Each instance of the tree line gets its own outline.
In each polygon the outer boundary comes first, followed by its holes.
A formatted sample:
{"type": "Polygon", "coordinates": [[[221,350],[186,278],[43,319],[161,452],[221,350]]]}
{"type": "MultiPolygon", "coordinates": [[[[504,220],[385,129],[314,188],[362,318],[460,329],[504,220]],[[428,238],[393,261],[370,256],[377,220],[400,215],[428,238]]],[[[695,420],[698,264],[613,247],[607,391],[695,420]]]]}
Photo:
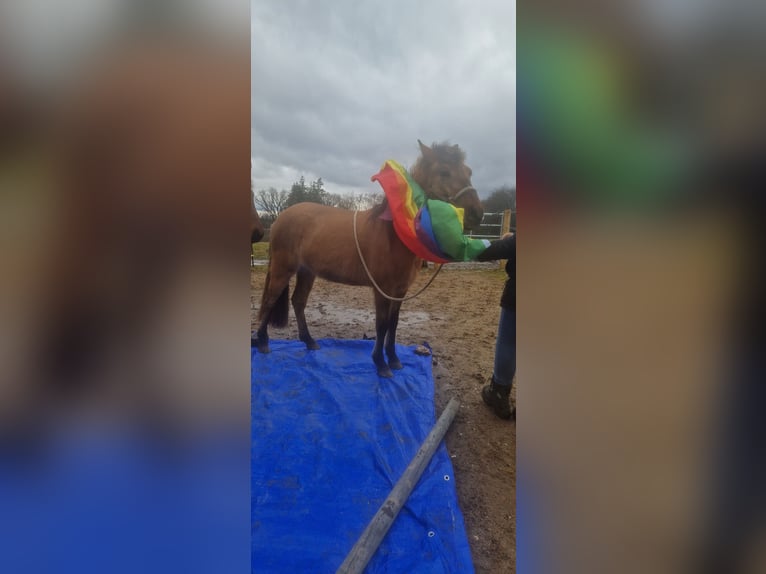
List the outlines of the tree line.
{"type": "MultiPolygon", "coordinates": [[[[321,177],[308,183],[303,176],[291,186],[290,190],[278,190],[272,187],[255,191],[251,181],[251,190],[254,198],[254,202],[264,224],[268,226],[283,211],[288,207],[301,202],[312,202],[335,207],[352,210],[361,210],[368,209],[382,201],[383,197],[382,193],[367,194],[363,193],[355,193],[345,194],[331,193],[325,190],[321,177]]],[[[509,208],[512,212],[511,228],[515,228],[516,210],[516,188],[507,186],[503,186],[493,191],[482,203],[485,212],[490,213],[502,212],[509,208]]]]}
{"type": "Polygon", "coordinates": [[[502,186],[493,191],[486,199],[482,200],[482,205],[485,213],[498,213],[503,212],[507,209],[511,210],[511,214],[510,229],[516,229],[516,216],[517,212],[516,203],[516,191],[515,187],[506,186],[502,186]]]}
{"type": "Polygon", "coordinates": [[[302,175],[299,180],[293,184],[290,190],[278,190],[272,187],[255,191],[251,188],[254,198],[254,202],[264,224],[268,225],[285,209],[295,204],[303,202],[311,202],[351,210],[361,210],[368,209],[383,200],[383,193],[366,194],[362,193],[353,193],[347,194],[331,193],[324,189],[324,185],[321,177],[308,183],[302,175]]]}

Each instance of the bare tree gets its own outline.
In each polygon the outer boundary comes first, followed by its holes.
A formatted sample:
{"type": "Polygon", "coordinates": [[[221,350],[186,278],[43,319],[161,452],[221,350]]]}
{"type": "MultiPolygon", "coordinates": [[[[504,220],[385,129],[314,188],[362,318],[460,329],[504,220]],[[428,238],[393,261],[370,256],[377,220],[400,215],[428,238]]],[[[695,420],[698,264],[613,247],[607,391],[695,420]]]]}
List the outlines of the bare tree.
{"type": "Polygon", "coordinates": [[[253,192],[254,203],[265,222],[272,221],[283,211],[292,204],[300,202],[309,201],[350,210],[366,210],[381,202],[385,196],[381,193],[329,193],[323,189],[323,183],[321,178],[307,185],[302,177],[300,182],[296,182],[290,192],[283,190],[278,191],[274,188],[262,189],[253,192]]]}
{"type": "Polygon", "coordinates": [[[381,202],[383,197],[382,194],[374,194],[356,193],[340,194],[337,193],[333,194],[327,194],[324,199],[324,204],[350,210],[363,210],[368,209],[381,202]]]}
{"type": "Polygon", "coordinates": [[[369,209],[383,201],[384,197],[383,193],[376,193],[368,194],[364,193],[360,193],[355,197],[356,205],[356,209],[364,210],[365,209],[369,209]]]}
{"type": "Polygon", "coordinates": [[[277,191],[274,187],[259,190],[254,193],[254,200],[257,210],[267,215],[273,220],[287,207],[288,193],[286,190],[277,191]]]}
{"type": "Polygon", "coordinates": [[[355,210],[357,207],[354,194],[348,194],[330,193],[325,198],[325,204],[331,206],[349,210],[355,210]]]}

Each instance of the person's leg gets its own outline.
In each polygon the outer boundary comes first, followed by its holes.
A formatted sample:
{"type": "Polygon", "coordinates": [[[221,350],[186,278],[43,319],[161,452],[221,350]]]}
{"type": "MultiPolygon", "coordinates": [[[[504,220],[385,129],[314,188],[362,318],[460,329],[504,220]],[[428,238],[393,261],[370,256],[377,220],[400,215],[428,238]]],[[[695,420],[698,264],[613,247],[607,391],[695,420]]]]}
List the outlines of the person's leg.
{"type": "Polygon", "coordinates": [[[482,388],[482,397],[485,403],[492,408],[495,414],[500,418],[509,419],[515,415],[515,410],[510,407],[510,393],[515,372],[515,355],[516,337],[515,312],[504,308],[501,311],[496,342],[493,374],[491,384],[482,388]]]}
{"type": "Polygon", "coordinates": [[[498,333],[496,341],[493,375],[494,380],[497,385],[511,387],[515,373],[516,361],[516,319],[514,311],[502,308],[499,321],[498,329],[498,333]]]}
{"type": "Polygon", "coordinates": [[[743,372],[739,373],[735,366],[731,379],[726,381],[719,407],[720,416],[715,425],[718,440],[713,446],[712,475],[712,491],[709,496],[710,507],[705,520],[700,549],[689,571],[693,574],[700,574],[724,572],[735,574],[746,571],[747,554],[757,541],[766,521],[766,418],[763,410],[766,403],[766,366],[761,356],[742,358],[743,372]]]}

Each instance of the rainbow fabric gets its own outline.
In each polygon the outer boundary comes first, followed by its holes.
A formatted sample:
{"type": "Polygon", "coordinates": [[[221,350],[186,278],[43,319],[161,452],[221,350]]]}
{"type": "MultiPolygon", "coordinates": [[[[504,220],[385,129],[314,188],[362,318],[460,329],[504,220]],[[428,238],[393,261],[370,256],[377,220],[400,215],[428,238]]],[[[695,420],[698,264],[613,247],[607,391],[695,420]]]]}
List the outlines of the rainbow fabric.
{"type": "Polygon", "coordinates": [[[392,160],[387,160],[379,172],[370,179],[380,184],[386,196],[392,216],[394,228],[401,241],[419,258],[436,263],[473,260],[489,245],[488,241],[474,239],[463,235],[464,210],[444,201],[427,198],[423,190],[400,164],[392,160]]]}
{"type": "Polygon", "coordinates": [[[635,98],[625,89],[633,85],[628,64],[619,58],[619,50],[611,50],[594,38],[529,18],[516,40],[519,47],[517,109],[517,141],[521,143],[517,162],[519,199],[523,213],[536,206],[570,205],[574,202],[598,208],[641,208],[661,205],[687,176],[692,158],[688,150],[693,148],[680,135],[659,124],[647,122],[634,105],[635,98]]]}

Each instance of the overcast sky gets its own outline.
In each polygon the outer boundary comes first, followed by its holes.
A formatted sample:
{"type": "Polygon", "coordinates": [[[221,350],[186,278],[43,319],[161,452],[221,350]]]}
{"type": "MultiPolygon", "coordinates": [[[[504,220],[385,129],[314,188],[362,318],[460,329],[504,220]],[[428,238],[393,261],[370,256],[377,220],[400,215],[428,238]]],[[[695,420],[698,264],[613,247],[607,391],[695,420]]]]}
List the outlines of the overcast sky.
{"type": "Polygon", "coordinates": [[[354,0],[257,0],[251,3],[252,85],[251,128],[252,175],[255,189],[269,188],[288,189],[303,174],[308,181],[321,176],[329,192],[376,192],[380,189],[369,180],[386,159],[395,159],[409,168],[419,155],[417,138],[426,143],[445,140],[461,145],[474,172],[473,183],[483,197],[501,185],[515,185],[516,34],[515,2],[508,0],[389,0],[385,2],[362,2],[354,0]]]}

